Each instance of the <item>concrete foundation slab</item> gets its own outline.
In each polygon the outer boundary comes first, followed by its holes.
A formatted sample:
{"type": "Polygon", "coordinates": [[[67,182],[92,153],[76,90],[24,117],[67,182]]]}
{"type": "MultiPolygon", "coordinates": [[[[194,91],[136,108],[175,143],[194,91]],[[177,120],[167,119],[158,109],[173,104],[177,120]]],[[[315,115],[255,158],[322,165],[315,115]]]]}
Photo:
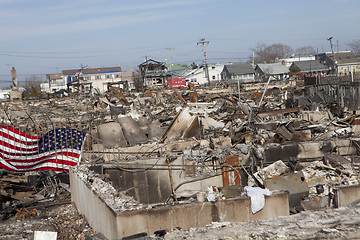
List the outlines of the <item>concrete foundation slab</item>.
{"type": "Polygon", "coordinates": [[[192,227],[202,227],[213,222],[231,221],[234,222],[272,218],[278,216],[285,216],[289,214],[288,199],[288,194],[285,192],[277,192],[270,196],[266,197],[266,202],[264,208],[259,212],[253,215],[251,212],[251,207],[250,198],[246,197],[237,198],[219,201],[214,203],[210,202],[197,203],[160,206],[155,208],[148,208],[139,210],[119,211],[115,211],[109,206],[91,189],[86,184],[82,179],[78,177],[75,170],[70,168],[70,175],[72,196],[72,200],[81,214],[84,214],[88,222],[96,232],[100,232],[109,239],[118,239],[140,233],[146,233],[152,236],[156,230],[167,230],[179,227],[183,229],[188,229],[192,227]]]}

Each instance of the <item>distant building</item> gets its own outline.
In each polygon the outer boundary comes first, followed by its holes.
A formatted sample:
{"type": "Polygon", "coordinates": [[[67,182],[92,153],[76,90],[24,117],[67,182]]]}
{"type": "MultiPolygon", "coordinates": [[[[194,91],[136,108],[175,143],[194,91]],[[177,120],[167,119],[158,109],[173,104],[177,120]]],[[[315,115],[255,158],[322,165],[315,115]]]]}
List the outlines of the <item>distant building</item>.
{"type": "Polygon", "coordinates": [[[41,84],[41,91],[47,93],[54,93],[64,91],[68,89],[68,87],[73,90],[78,89],[84,92],[89,92],[93,89],[97,89],[98,93],[103,93],[107,91],[108,83],[119,88],[131,90],[135,90],[135,79],[140,79],[140,73],[137,71],[128,71],[122,72],[121,67],[107,67],[103,68],[91,68],[80,70],[72,69],[74,70],[63,70],[62,73],[52,74],[47,74],[46,76],[47,82],[41,84]]]}
{"type": "MultiPolygon", "coordinates": [[[[183,77],[185,77],[190,83],[203,85],[208,84],[208,80],[205,73],[205,66],[201,66],[195,69],[191,69],[188,71],[186,73],[183,77]]],[[[224,66],[224,64],[212,64],[208,65],[209,78],[210,82],[219,82],[223,79],[221,74],[223,70],[224,66]]]]}
{"type": "Polygon", "coordinates": [[[0,89],[0,100],[5,100],[10,99],[10,91],[13,91],[10,89],[0,89]]]}
{"type": "MultiPolygon", "coordinates": [[[[0,100],[10,100],[10,92],[14,90],[10,89],[0,89],[0,100]]],[[[18,90],[21,94],[25,91],[25,88],[21,87],[19,87],[18,90]]]]}
{"type": "Polygon", "coordinates": [[[103,68],[89,68],[78,70],[80,69],[64,70],[62,71],[63,79],[66,80],[66,84],[70,89],[74,90],[78,90],[86,92],[90,92],[92,88],[97,90],[101,93],[107,92],[107,83],[118,82],[116,81],[121,81],[121,71],[122,73],[121,67],[105,67],[103,68]]]}
{"type": "Polygon", "coordinates": [[[66,81],[61,73],[56,73],[54,74],[46,74],[46,78],[47,82],[45,83],[41,83],[41,91],[47,93],[52,93],[57,92],[63,89],[63,90],[67,90],[66,81]]]}
{"type": "Polygon", "coordinates": [[[143,78],[144,85],[151,88],[161,87],[161,88],[166,86],[166,80],[172,78],[170,73],[167,70],[165,63],[157,61],[152,59],[149,59],[139,65],[139,69],[140,73],[143,78]]]}
{"type": "Polygon", "coordinates": [[[324,76],[328,73],[329,69],[328,66],[325,65],[321,63],[317,60],[311,60],[309,61],[299,61],[293,62],[289,69],[290,69],[291,72],[297,73],[298,76],[302,78],[304,76],[324,76]]]}
{"type": "Polygon", "coordinates": [[[131,90],[136,90],[136,83],[135,81],[141,78],[139,71],[124,71],[120,73],[121,81],[127,82],[128,84],[128,89],[131,90]]]}
{"type": "Polygon", "coordinates": [[[254,82],[255,80],[255,72],[251,65],[250,64],[240,63],[232,63],[234,64],[229,64],[225,65],[221,74],[223,80],[232,80],[236,81],[238,80],[242,82],[243,83],[254,82]]]}
{"type": "Polygon", "coordinates": [[[256,76],[262,79],[266,76],[270,76],[270,79],[277,80],[281,80],[288,77],[289,75],[289,69],[285,64],[279,63],[273,63],[269,64],[257,64],[255,68],[256,76]]]}
{"type": "Polygon", "coordinates": [[[319,54],[316,56],[319,61],[328,66],[330,70],[334,73],[336,73],[336,68],[339,75],[348,75],[352,72],[355,73],[359,73],[360,71],[360,58],[356,56],[350,51],[342,51],[338,52],[334,52],[334,54],[328,52],[326,53],[319,54]]]}
{"type": "Polygon", "coordinates": [[[317,58],[314,56],[302,56],[304,57],[298,56],[300,57],[295,57],[280,59],[279,62],[280,63],[284,65],[289,68],[293,64],[291,63],[302,61],[309,61],[314,60],[317,58]]]}

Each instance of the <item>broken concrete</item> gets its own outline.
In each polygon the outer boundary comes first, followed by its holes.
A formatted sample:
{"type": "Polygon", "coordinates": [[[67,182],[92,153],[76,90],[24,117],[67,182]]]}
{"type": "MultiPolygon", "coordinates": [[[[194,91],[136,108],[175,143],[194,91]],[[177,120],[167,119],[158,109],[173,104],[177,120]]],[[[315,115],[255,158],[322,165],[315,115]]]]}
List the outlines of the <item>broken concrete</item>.
{"type": "Polygon", "coordinates": [[[117,211],[107,204],[95,191],[88,187],[86,182],[80,177],[76,171],[72,170],[70,172],[72,199],[78,208],[79,212],[85,215],[88,221],[95,231],[101,232],[109,239],[116,239],[144,232],[151,235],[156,231],[165,229],[169,230],[178,227],[185,229],[204,226],[212,222],[235,221],[241,221],[271,218],[277,216],[285,216],[289,214],[287,206],[287,193],[283,192],[276,193],[266,198],[265,206],[261,211],[254,215],[250,211],[250,199],[246,197],[242,197],[230,200],[219,201],[214,203],[206,202],[202,203],[184,204],[173,206],[164,206],[148,207],[142,210],[136,211],[131,210],[125,211],[117,211]],[[86,198],[86,204],[83,203],[86,198]]]}

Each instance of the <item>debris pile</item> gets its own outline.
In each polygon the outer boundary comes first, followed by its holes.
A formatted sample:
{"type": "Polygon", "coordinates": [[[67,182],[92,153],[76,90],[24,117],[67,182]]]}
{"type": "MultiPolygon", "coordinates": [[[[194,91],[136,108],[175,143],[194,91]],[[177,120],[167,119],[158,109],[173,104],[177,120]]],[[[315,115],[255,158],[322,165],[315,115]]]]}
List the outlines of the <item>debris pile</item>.
{"type": "Polygon", "coordinates": [[[76,171],[80,179],[87,183],[89,187],[105,201],[107,205],[115,211],[136,210],[143,208],[138,202],[136,202],[134,198],[128,195],[127,195],[125,191],[120,192],[115,189],[110,183],[105,181],[97,174],[83,167],[79,167],[76,171]]]}
{"type": "MultiPolygon", "coordinates": [[[[87,132],[88,136],[82,155],[82,162],[75,170],[82,180],[115,211],[136,210],[163,204],[212,200],[216,201],[245,195],[244,186],[267,188],[271,191],[284,190],[289,191],[289,203],[292,213],[310,210],[328,209],[335,206],[335,190],[340,186],[359,185],[360,117],[354,107],[338,100],[339,95],[312,91],[311,87],[283,85],[278,80],[275,85],[255,84],[243,86],[240,93],[230,86],[226,88],[178,90],[146,90],[141,93],[124,92],[111,88],[106,95],[95,94],[85,97],[81,95],[33,101],[27,101],[25,105],[14,103],[1,103],[0,120],[5,124],[16,126],[38,135],[54,126],[71,127],[87,132]],[[216,197],[212,198],[208,186],[216,197]]],[[[7,179],[10,173],[2,171],[0,194],[7,199],[2,202],[2,216],[10,217],[16,214],[22,218],[32,217],[41,205],[45,206],[56,199],[60,204],[69,201],[69,182],[47,173],[32,174],[14,174],[11,181],[7,179]]]]}

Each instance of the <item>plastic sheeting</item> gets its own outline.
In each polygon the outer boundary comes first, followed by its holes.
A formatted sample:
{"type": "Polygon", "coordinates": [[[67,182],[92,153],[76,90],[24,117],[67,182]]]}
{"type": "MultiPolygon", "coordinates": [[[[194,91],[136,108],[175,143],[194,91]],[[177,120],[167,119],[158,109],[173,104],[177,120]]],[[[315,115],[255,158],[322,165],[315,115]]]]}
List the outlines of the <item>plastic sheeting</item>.
{"type": "Polygon", "coordinates": [[[252,213],[254,214],[258,212],[264,207],[265,203],[265,195],[268,196],[272,195],[272,192],[268,189],[267,188],[263,189],[259,187],[255,187],[247,186],[245,187],[244,188],[245,194],[251,198],[251,205],[252,213]]]}

